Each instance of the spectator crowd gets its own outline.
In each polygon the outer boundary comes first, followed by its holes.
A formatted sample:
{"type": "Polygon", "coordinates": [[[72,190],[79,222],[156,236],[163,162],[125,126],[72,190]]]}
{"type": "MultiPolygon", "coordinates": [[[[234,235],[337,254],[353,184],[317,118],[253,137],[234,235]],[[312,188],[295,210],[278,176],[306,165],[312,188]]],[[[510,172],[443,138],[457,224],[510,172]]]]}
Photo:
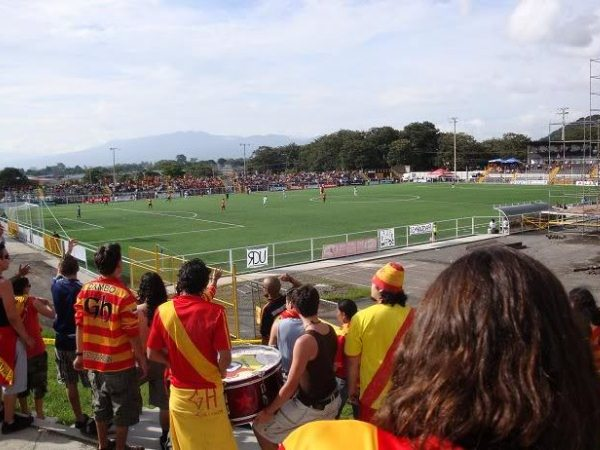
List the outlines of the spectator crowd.
{"type": "MultiPolygon", "coordinates": [[[[282,357],[282,383],[252,420],[252,429],[262,450],[395,449],[399,450],[486,449],[600,449],[600,389],[598,371],[600,312],[590,291],[580,287],[568,295],[555,275],[537,260],[508,247],[492,246],[475,249],[449,265],[431,284],[416,308],[408,306],[404,285],[406,270],[398,261],[380,266],[371,277],[371,306],[360,309],[349,299],[339,302],[337,314],[341,332],[319,317],[320,294],[316,287],[286,274],[264,278],[263,287],[267,302],[261,312],[261,342],[277,348],[282,357]],[[339,419],[347,402],[351,407],[351,418],[339,419]],[[291,286],[283,292],[282,282],[291,286]]],[[[16,433],[34,422],[27,397],[33,394],[33,409],[37,418],[43,418],[48,371],[48,351],[41,338],[39,314],[52,319],[55,336],[54,356],[77,429],[97,438],[99,449],[141,449],[127,441],[130,427],[138,423],[142,404],[139,383],[149,383],[149,403],[159,408],[160,449],[237,449],[225,396],[226,378],[233,359],[225,308],[213,301],[222,272],[197,259],[184,263],[178,273],[175,296],[169,300],[163,281],[157,273],[145,273],[135,293],[121,281],[122,269],[121,248],[117,242],[100,246],[93,259],[99,276],[83,285],[77,279],[79,264],[71,254],[75,241],[70,242],[51,284],[52,300],[30,296],[29,266],[20,266],[13,279],[2,278],[12,260],[0,225],[0,348],[3,406],[2,434],[16,433]],[[92,391],[92,410],[83,412],[79,396],[79,384],[92,391]],[[114,441],[108,434],[114,426],[114,441]]]]}

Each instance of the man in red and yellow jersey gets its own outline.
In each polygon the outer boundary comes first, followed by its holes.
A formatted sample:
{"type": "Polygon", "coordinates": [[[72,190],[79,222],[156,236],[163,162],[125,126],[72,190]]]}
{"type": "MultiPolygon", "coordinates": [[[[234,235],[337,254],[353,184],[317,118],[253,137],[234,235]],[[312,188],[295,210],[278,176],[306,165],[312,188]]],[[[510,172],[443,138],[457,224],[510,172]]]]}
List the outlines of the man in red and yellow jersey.
{"type": "Polygon", "coordinates": [[[353,316],[346,338],[344,350],[347,357],[347,380],[349,400],[353,403],[359,405],[359,416],[361,420],[371,421],[373,415],[380,406],[382,398],[389,389],[394,354],[402,338],[412,323],[414,311],[406,305],[407,298],[403,290],[404,269],[400,264],[392,262],[382,267],[372,278],[371,297],[376,304],[360,311],[353,316]],[[360,396],[357,391],[360,382],[360,396]]]}
{"type": "Polygon", "coordinates": [[[139,334],[135,295],[119,280],[122,271],[121,250],[119,244],[108,244],[100,247],[95,255],[95,264],[101,276],[83,286],[77,297],[75,312],[77,351],[73,366],[78,370],[88,370],[93,396],[93,406],[100,449],[110,448],[107,436],[108,421],[112,419],[116,427],[116,450],[125,450],[128,427],[139,422],[141,399],[138,385],[138,376],[147,374],[147,364],[143,351],[139,334]],[[136,370],[136,363],[141,373],[136,370]]]}
{"type": "Polygon", "coordinates": [[[211,302],[216,290],[216,284],[222,272],[215,270],[208,288],[211,270],[198,258],[185,263],[178,272],[177,291],[179,295],[159,306],[152,323],[147,343],[149,359],[166,365],[171,368],[169,402],[170,426],[173,449],[193,450],[236,450],[237,446],[227,414],[222,380],[231,361],[231,346],[224,307],[211,302]]]}

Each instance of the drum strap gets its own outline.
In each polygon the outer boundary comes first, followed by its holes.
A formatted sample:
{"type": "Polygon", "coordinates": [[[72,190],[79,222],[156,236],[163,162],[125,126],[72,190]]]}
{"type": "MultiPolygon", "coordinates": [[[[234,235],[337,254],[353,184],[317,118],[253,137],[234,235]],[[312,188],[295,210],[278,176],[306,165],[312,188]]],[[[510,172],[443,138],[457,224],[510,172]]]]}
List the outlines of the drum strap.
{"type": "Polygon", "coordinates": [[[222,384],[221,376],[218,367],[209,361],[194,344],[185,329],[183,324],[177,315],[173,302],[165,302],[158,310],[161,321],[167,333],[176,346],[178,351],[202,378],[218,386],[222,384]]]}

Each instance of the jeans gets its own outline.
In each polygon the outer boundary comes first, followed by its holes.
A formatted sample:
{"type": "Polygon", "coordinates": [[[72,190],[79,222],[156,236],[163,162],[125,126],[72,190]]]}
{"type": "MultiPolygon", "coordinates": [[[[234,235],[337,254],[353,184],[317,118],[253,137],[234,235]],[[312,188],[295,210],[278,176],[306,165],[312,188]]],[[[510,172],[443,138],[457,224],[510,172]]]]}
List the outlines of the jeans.
{"type": "MultiPolygon", "coordinates": [[[[348,399],[348,391],[347,380],[342,378],[336,377],[336,379],[338,386],[338,390],[340,393],[341,403],[337,414],[335,419],[339,419],[342,411],[348,399]]],[[[359,406],[352,403],[353,418],[356,419],[359,417],[359,406]]]]}

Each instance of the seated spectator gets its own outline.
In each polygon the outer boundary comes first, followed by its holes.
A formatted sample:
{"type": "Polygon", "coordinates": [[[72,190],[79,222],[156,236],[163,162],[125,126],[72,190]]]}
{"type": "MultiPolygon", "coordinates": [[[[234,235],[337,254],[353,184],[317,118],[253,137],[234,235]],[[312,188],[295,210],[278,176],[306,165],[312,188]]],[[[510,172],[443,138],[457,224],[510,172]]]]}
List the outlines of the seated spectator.
{"type": "Polygon", "coordinates": [[[362,449],[431,450],[450,449],[556,449],[567,450],[600,448],[600,391],[589,350],[581,338],[571,313],[564,288],[554,274],[539,262],[515,250],[503,247],[489,247],[471,252],[456,261],[441,273],[429,288],[421,303],[413,325],[400,346],[394,365],[393,386],[375,418],[375,425],[356,421],[331,421],[308,424],[292,433],[280,448],[288,450],[362,449]]]}
{"type": "Polygon", "coordinates": [[[284,376],[287,376],[291,367],[293,350],[295,342],[304,332],[304,325],[298,312],[295,307],[295,289],[293,288],[286,293],[286,308],[275,321],[272,327],[269,341],[269,345],[277,348],[281,354],[282,360],[282,369],[284,376]]]}
{"type": "Polygon", "coordinates": [[[287,380],[271,403],[258,414],[253,423],[254,433],[262,450],[277,449],[277,444],[281,442],[295,429],[303,424],[313,421],[327,419],[334,419],[339,409],[340,399],[335,378],[334,363],[337,346],[336,334],[332,327],[318,318],[319,299],[318,291],[311,285],[302,285],[296,289],[294,296],[296,301],[295,306],[299,313],[304,325],[305,333],[296,340],[293,351],[292,364],[287,380]]]}

